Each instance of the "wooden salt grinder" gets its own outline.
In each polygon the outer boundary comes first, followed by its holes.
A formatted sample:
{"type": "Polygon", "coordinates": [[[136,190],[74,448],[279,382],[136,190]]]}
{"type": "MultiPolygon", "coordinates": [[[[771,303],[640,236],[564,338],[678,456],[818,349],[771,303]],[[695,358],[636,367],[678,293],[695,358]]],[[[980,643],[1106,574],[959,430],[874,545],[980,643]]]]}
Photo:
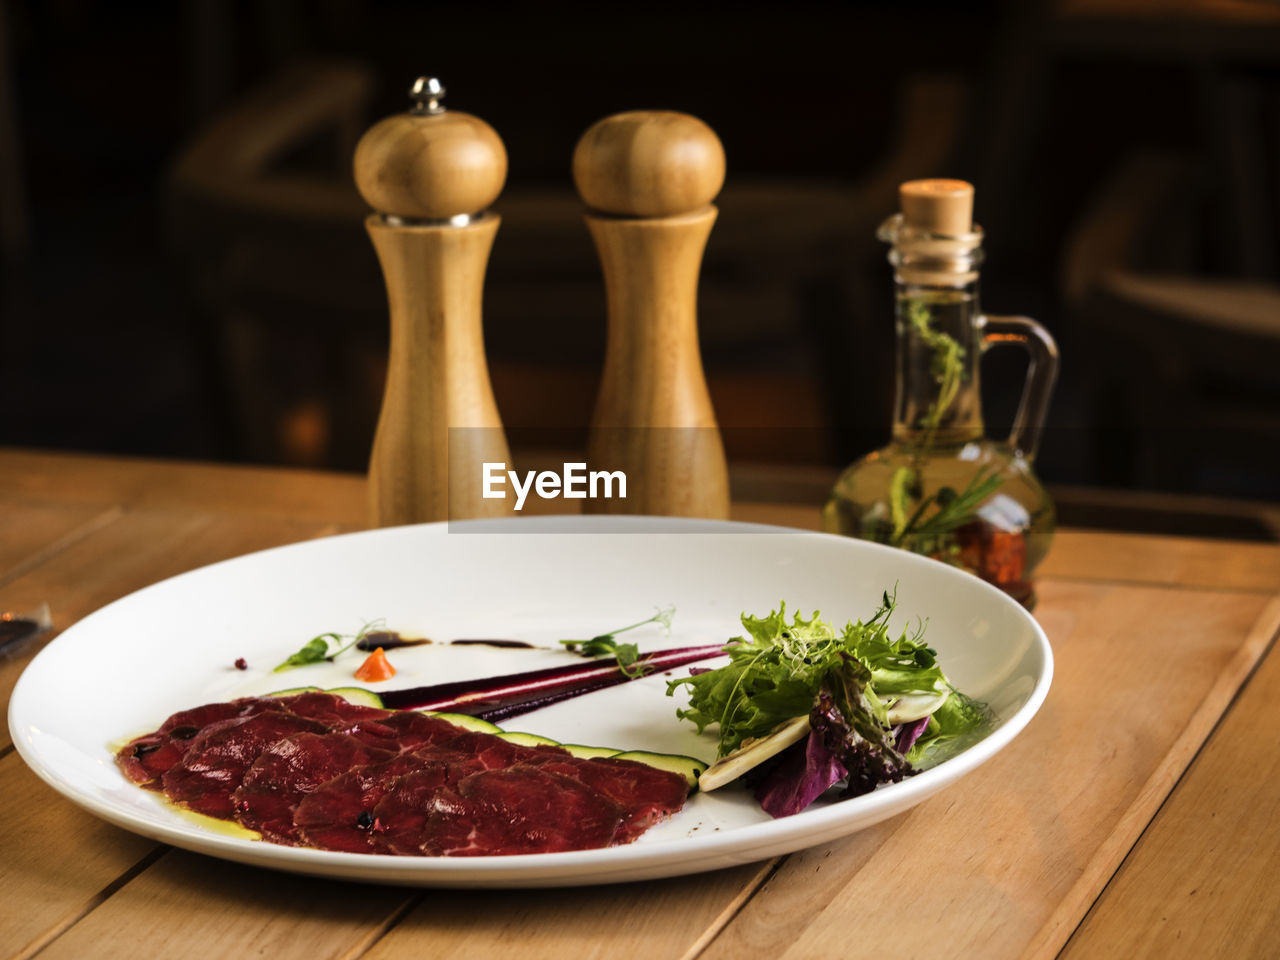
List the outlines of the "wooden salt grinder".
{"type": "Polygon", "coordinates": [[[439,105],[445,91],[435,78],[420,78],[410,91],[416,105],[408,112],[383,119],[364,134],[355,151],[354,172],[358,191],[375,211],[365,220],[388,286],[391,334],[386,387],[370,461],[368,491],[370,524],[380,526],[508,514],[509,500],[481,498],[482,461],[511,462],[490,382],[483,346],[481,309],[484,274],[500,218],[487,210],[504,186],[507,169],[506,149],[495,131],[480,119],[439,105]]]}
{"type": "Polygon", "coordinates": [[[725,157],[718,137],[696,117],[669,111],[633,111],[607,117],[589,128],[578,143],[573,158],[573,175],[578,192],[590,210],[585,218],[601,259],[607,294],[608,335],[603,379],[594,413],[588,455],[592,468],[622,469],[629,479],[627,500],[587,500],[588,511],[728,518],[729,498],[726,460],[701,361],[697,331],[696,300],[702,254],[718,212],[711,203],[724,183],[725,157]]]}

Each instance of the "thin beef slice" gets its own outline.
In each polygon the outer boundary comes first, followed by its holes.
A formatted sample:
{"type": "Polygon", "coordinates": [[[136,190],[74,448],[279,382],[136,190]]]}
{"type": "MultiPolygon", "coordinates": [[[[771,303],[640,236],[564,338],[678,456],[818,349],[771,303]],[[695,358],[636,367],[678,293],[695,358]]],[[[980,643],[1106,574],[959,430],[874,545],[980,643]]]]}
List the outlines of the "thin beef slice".
{"type": "Polygon", "coordinates": [[[246,718],[239,718],[212,725],[194,738],[181,760],[165,772],[162,778],[164,792],[170,799],[206,815],[228,819],[234,817],[231,798],[249,768],[263,751],[276,742],[298,733],[325,733],[329,731],[323,723],[285,713],[265,712],[246,718]]]}
{"type": "Polygon", "coordinates": [[[259,833],[272,842],[296,843],[299,835],[294,823],[294,811],[303,797],[325,783],[356,767],[393,757],[391,752],[368,746],[357,739],[344,733],[300,733],[273,743],[255,761],[232,796],[233,813],[240,824],[259,833]]]}

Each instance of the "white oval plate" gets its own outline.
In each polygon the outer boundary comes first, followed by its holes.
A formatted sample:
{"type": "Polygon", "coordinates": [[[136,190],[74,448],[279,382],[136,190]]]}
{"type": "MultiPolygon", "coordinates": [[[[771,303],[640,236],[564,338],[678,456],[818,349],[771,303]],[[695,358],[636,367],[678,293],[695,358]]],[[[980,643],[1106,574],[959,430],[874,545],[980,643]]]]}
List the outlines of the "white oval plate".
{"type": "MultiPolygon", "coordinates": [[[[34,659],[15,687],[8,716],[12,736],[22,757],[52,787],[86,809],[124,828],[180,847],[250,864],[338,878],[425,886],[506,887],[615,882],[692,873],[757,861],[849,834],[912,807],[989,759],[1023,729],[1046,697],[1053,667],[1049,642],[1033,618],[1001,592],[964,572],[908,553],[848,538],[762,526],[657,518],[579,517],[400,527],[310,541],[233,559],[163,581],[112,603],[69,628],[34,659]],[[376,617],[409,636],[524,639],[549,649],[515,650],[437,644],[394,651],[400,673],[387,688],[506,673],[569,661],[557,640],[591,636],[646,617],[657,607],[673,603],[678,610],[670,636],[651,626],[628,635],[645,649],[722,642],[741,633],[740,612],[765,613],[785,599],[789,610],[820,611],[833,623],[869,616],[896,582],[899,604],[893,627],[928,618],[927,638],[956,687],[990,704],[999,721],[986,738],[932,769],[859,798],[816,804],[797,816],[772,821],[740,787],[695,795],[680,814],[628,846],[577,852],[480,858],[422,858],[350,854],[276,845],[204,826],[124,779],[113,762],[111,744],[153,729],[172,712],[201,703],[302,685],[349,686],[360,656],[272,675],[271,668],[313,636],[330,631],[353,633],[376,617]],[[249,660],[248,672],[232,668],[237,656],[249,660]]],[[[509,721],[503,726],[579,743],[714,757],[714,738],[677,719],[661,675],[570,700],[509,721]]]]}

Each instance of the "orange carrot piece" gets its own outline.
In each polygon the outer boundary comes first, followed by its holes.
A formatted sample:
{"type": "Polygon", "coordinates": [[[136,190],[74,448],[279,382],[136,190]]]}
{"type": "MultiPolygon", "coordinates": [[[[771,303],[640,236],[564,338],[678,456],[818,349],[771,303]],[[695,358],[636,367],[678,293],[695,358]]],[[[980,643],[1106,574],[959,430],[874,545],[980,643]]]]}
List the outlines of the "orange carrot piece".
{"type": "Polygon", "coordinates": [[[378,647],[372,652],[355,672],[355,678],[367,682],[377,682],[393,678],[397,672],[387,659],[382,647],[378,647]]]}

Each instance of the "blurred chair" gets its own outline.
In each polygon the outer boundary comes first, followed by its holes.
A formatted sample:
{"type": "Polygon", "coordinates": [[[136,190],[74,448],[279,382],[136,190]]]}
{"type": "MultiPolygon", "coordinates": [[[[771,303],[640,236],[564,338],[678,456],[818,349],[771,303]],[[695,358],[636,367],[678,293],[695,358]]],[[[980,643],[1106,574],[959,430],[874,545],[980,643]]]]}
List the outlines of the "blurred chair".
{"type": "Polygon", "coordinates": [[[1170,71],[1192,94],[1184,108],[1187,129],[1199,137],[1198,157],[1139,154],[1121,158],[1076,222],[1064,246],[1062,283],[1068,351],[1086,368],[1091,442],[1072,446],[1096,462],[1083,474],[1110,485],[1280,498],[1274,451],[1280,438],[1280,380],[1273,371],[1280,338],[1277,315],[1277,220],[1274,199],[1280,190],[1275,111],[1269,106],[1280,56],[1280,6],[1261,0],[1030,0],[1012,16],[992,77],[993,101],[978,165],[984,181],[1003,184],[997,206],[984,216],[1010,236],[1026,229],[1040,211],[1021,203],[1050,110],[1052,82],[1067,64],[1113,65],[1118,79],[1136,65],[1170,71]]]}
{"type": "Polygon", "coordinates": [[[1063,66],[1073,62],[1112,63],[1121,69],[1164,64],[1188,75],[1195,96],[1186,104],[1186,123],[1202,135],[1217,202],[1208,221],[1220,265],[1248,276],[1276,276],[1276,224],[1260,199],[1277,189],[1276,164],[1266,160],[1265,104],[1256,70],[1272,77],[1280,58],[1280,5],[1270,0],[1026,0],[1011,7],[989,80],[992,109],[982,118],[985,127],[977,152],[980,181],[1002,187],[987,205],[986,221],[1001,232],[1013,230],[1038,211],[1021,209],[1037,146],[1043,141],[1045,120],[1051,116],[1050,85],[1063,66]]]}
{"type": "Polygon", "coordinates": [[[364,126],[375,83],[369,71],[349,64],[317,63],[291,68],[226,111],[201,130],[175,161],[167,186],[167,207],[173,247],[204,313],[209,376],[216,385],[233,454],[241,458],[311,465],[356,465],[366,460],[380,396],[380,358],[386,343],[385,299],[375,258],[360,225],[367,211],[345,172],[364,126]]]}
{"type": "Polygon", "coordinates": [[[1280,474],[1275,453],[1280,442],[1280,285],[1261,280],[1208,278],[1194,274],[1200,173],[1188,159],[1157,155],[1137,155],[1120,165],[1082,216],[1068,241],[1062,279],[1063,299],[1089,346],[1081,358],[1088,364],[1097,469],[1101,480],[1111,484],[1169,490],[1211,489],[1236,495],[1280,499],[1280,474]]]}

